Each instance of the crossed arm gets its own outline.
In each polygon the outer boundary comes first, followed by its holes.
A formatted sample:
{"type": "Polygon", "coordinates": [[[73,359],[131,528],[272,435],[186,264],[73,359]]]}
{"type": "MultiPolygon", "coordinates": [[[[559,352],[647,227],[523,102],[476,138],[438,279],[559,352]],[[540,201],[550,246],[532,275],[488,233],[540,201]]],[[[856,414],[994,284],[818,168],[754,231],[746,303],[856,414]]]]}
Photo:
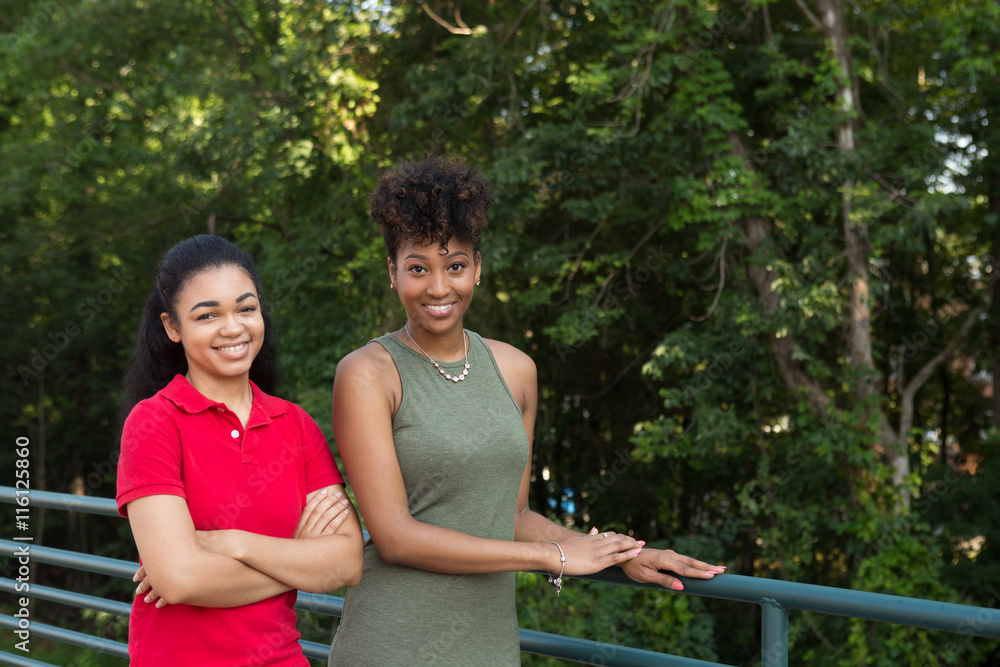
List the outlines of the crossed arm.
{"type": "Polygon", "coordinates": [[[294,538],[278,538],[237,530],[197,531],[192,522],[185,500],[177,496],[157,495],[137,499],[128,504],[129,521],[143,563],[133,580],[141,580],[136,592],[159,606],[181,603],[209,607],[233,607],[260,601],[292,589],[314,592],[324,592],[345,586],[355,586],[360,579],[362,567],[362,540],[360,523],[340,485],[333,485],[309,494],[294,538]]]}

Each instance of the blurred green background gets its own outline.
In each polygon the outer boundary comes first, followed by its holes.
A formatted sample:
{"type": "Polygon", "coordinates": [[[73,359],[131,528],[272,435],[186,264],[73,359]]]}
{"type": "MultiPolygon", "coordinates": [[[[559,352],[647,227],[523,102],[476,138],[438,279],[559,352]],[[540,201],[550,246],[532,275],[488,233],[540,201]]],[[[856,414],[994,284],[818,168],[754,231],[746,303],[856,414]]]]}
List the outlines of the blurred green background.
{"type": "MultiPolygon", "coordinates": [[[[498,197],[484,244],[483,279],[466,325],[529,352],[539,367],[540,401],[534,452],[533,505],[569,526],[624,530],[745,574],[995,607],[1000,606],[999,332],[996,296],[1000,254],[1000,6],[993,0],[783,0],[638,2],[599,0],[344,2],[317,0],[0,0],[0,328],[3,332],[0,465],[12,486],[15,437],[30,438],[32,488],[113,498],[117,392],[158,258],[172,243],[199,232],[221,234],[254,253],[274,312],[283,365],[282,395],[305,406],[332,438],[329,400],[336,364],[350,350],[402,324],[402,310],[389,289],[381,240],[367,215],[367,197],[382,170],[399,159],[440,152],[464,155],[484,170],[498,197]]],[[[695,597],[570,582],[559,599],[534,574],[519,575],[520,622],[526,627],[743,665],[759,660],[759,610],[695,597]]],[[[791,629],[793,663],[816,665],[1000,665],[998,642],[795,612],[791,629]]],[[[35,509],[31,517],[36,543],[135,559],[127,523],[35,509]]],[[[32,581],[128,600],[130,585],[45,566],[32,581]]],[[[34,618],[122,639],[121,621],[45,604],[34,618]]],[[[77,665],[118,663],[36,641],[33,657],[77,665]]],[[[329,640],[333,619],[309,616],[300,624],[309,639],[329,640]]]]}

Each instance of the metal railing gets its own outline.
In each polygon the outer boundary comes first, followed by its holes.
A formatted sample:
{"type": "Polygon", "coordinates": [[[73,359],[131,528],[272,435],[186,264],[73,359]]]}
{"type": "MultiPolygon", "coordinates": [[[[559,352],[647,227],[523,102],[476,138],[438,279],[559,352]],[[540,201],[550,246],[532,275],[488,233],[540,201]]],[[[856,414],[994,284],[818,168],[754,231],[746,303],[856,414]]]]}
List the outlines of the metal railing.
{"type": "MultiPolygon", "coordinates": [[[[788,611],[795,610],[849,617],[989,638],[1000,638],[1000,610],[777,580],[728,574],[709,580],[684,579],[684,593],[760,605],[762,610],[761,641],[761,667],[788,667],[788,611]]],[[[695,667],[721,664],[555,634],[520,629],[521,651],[588,664],[628,667],[695,667]]],[[[0,541],[0,555],[15,560],[15,575],[22,559],[130,580],[138,563],[34,545],[26,538],[0,541]]],[[[18,595],[128,617],[131,604],[29,583],[27,592],[16,578],[0,578],[0,590],[18,595]]],[[[0,626],[84,648],[128,658],[127,644],[12,616],[0,616],[0,626]]],[[[118,517],[114,500],[38,491],[31,491],[30,506],[118,517]]],[[[343,597],[298,593],[297,609],[340,617],[343,610],[343,597]]],[[[594,575],[575,578],[662,590],[658,585],[633,583],[616,567],[594,575]]],[[[0,664],[37,667],[47,664],[21,656],[0,651],[0,664]]],[[[302,640],[303,651],[308,657],[325,659],[330,645],[302,640]]],[[[16,503],[17,491],[10,487],[0,487],[0,503],[16,503]]]]}

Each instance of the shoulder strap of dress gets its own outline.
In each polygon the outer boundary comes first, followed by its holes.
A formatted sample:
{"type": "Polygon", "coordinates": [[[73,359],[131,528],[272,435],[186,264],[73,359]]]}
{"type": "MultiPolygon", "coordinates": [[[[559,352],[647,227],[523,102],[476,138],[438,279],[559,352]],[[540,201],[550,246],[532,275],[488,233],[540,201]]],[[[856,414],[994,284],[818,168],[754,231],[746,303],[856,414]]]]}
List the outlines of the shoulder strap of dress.
{"type": "Polygon", "coordinates": [[[520,414],[520,408],[509,387],[489,346],[480,335],[472,331],[466,330],[470,339],[470,348],[477,343],[488,357],[504,391],[520,414]]]}

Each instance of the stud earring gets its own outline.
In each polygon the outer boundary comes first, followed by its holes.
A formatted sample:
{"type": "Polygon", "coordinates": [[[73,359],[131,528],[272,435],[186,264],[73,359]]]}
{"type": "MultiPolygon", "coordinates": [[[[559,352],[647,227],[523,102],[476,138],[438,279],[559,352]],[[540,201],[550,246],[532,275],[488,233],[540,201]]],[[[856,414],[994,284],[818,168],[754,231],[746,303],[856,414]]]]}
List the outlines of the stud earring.
{"type": "Polygon", "coordinates": [[[480,282],[477,278],[476,285],[477,286],[481,285],[480,284],[480,282]]]}
{"type": "Polygon", "coordinates": [[[390,285],[390,289],[395,289],[395,286],[393,282],[391,280],[390,285]]]}

